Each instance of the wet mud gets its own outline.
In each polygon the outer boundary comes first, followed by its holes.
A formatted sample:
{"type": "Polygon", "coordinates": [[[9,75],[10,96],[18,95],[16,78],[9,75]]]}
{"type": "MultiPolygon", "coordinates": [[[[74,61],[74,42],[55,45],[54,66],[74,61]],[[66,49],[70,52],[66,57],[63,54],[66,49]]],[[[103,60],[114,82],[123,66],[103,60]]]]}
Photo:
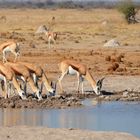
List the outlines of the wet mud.
{"type": "Polygon", "coordinates": [[[0,97],[0,108],[44,108],[49,109],[54,108],[58,108],[62,109],[66,108],[83,107],[82,101],[86,99],[92,99],[96,101],[98,104],[98,102],[107,101],[140,101],[140,92],[137,92],[125,90],[124,91],[116,92],[113,93],[113,92],[102,91],[102,95],[98,96],[93,93],[79,94],[73,93],[61,94],[63,95],[49,96],[43,95],[43,99],[39,101],[38,100],[37,98],[31,95],[28,96],[27,100],[23,100],[18,96],[14,96],[7,99],[5,99],[2,97],[0,97]]]}

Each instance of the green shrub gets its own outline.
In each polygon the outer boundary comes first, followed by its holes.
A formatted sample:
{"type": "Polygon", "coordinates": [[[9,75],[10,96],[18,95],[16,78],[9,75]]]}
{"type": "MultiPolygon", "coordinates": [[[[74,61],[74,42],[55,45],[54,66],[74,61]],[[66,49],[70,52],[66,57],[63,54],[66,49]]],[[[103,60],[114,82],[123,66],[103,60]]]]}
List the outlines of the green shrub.
{"type": "Polygon", "coordinates": [[[133,1],[126,1],[128,0],[124,1],[118,6],[119,11],[123,13],[127,22],[130,23],[136,23],[135,14],[136,16],[136,9],[133,3],[131,2],[133,1]]]}

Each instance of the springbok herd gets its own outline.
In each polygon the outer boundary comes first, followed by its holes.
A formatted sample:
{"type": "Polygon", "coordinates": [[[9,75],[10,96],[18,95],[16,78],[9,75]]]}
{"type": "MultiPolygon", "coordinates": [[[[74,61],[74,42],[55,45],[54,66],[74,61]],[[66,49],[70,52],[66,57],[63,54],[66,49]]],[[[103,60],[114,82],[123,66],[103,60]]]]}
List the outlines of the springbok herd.
{"type": "MultiPolygon", "coordinates": [[[[44,85],[47,91],[48,91],[50,95],[55,95],[56,91],[56,86],[52,88],[52,84],[49,81],[43,69],[39,66],[31,63],[23,62],[18,62],[16,61],[20,54],[20,44],[14,41],[10,41],[4,43],[0,45],[0,50],[3,54],[3,62],[0,62],[0,83],[2,91],[2,97],[3,95],[5,99],[9,97],[11,93],[11,89],[13,89],[13,91],[17,91],[19,95],[22,99],[27,99],[27,84],[28,82],[32,90],[36,95],[39,101],[40,100],[42,99],[42,89],[44,85]],[[7,52],[12,52],[15,56],[15,58],[14,62],[8,62],[6,58],[6,56],[7,52]],[[39,87],[39,82],[41,82],[40,86],[39,87]]],[[[58,84],[61,90],[61,92],[64,92],[61,82],[65,75],[67,74],[74,75],[72,74],[77,74],[78,81],[77,90],[79,94],[80,86],[81,84],[82,89],[82,93],[84,93],[83,84],[84,79],[86,79],[91,85],[94,91],[97,95],[100,95],[100,92],[102,87],[102,83],[104,78],[100,79],[97,83],[94,79],[86,66],[77,62],[73,60],[63,60],[59,65],[59,69],[60,67],[61,74],[57,81],[56,80],[55,84],[58,84]]]]}

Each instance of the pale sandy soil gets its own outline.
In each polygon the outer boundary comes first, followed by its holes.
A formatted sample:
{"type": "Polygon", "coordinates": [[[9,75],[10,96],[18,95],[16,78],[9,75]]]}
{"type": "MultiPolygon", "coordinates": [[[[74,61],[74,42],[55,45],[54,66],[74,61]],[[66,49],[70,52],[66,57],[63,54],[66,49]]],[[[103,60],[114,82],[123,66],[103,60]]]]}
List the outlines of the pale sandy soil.
{"type": "Polygon", "coordinates": [[[3,140],[40,140],[48,140],[46,139],[53,140],[139,140],[139,139],[127,133],[117,132],[103,132],[87,131],[68,129],[56,129],[40,127],[32,127],[20,126],[18,127],[4,127],[0,128],[0,139],[3,140]]]}
{"type": "MultiPolygon", "coordinates": [[[[140,76],[132,76],[110,75],[106,75],[103,84],[102,90],[104,90],[110,92],[116,92],[128,90],[129,91],[133,91],[140,92],[140,76]]],[[[77,77],[75,76],[66,76],[63,81],[63,86],[65,90],[69,93],[74,92],[76,92],[77,84],[77,77]]],[[[85,92],[92,91],[92,88],[90,84],[86,81],[84,81],[84,88],[85,92]]],[[[95,79],[98,80],[102,77],[99,76],[95,76],[95,79]]],[[[58,87],[58,95],[59,93],[59,85],[58,87]]]]}

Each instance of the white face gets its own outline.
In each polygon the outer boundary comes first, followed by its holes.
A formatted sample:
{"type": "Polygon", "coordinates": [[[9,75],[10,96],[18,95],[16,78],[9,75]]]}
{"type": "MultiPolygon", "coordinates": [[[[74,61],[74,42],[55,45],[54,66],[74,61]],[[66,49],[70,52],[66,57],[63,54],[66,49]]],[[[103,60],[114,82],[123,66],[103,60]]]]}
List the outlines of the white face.
{"type": "Polygon", "coordinates": [[[27,99],[24,91],[22,89],[19,93],[19,94],[23,100],[26,100],[27,99]]]}
{"type": "Polygon", "coordinates": [[[20,52],[18,50],[17,55],[18,56],[20,56],[20,52]]]}
{"type": "Polygon", "coordinates": [[[56,82],[51,82],[51,89],[49,90],[49,94],[53,96],[55,96],[56,92],[56,82]]]}
{"type": "Polygon", "coordinates": [[[49,92],[51,94],[55,95],[55,89],[52,88],[49,92]]]}
{"type": "Polygon", "coordinates": [[[96,94],[96,95],[100,95],[101,94],[100,90],[102,89],[98,86],[96,86],[96,88],[94,90],[96,94]]]}
{"type": "Polygon", "coordinates": [[[102,83],[104,79],[103,77],[102,79],[101,79],[98,81],[94,90],[96,94],[96,95],[100,95],[101,93],[102,83]]]}
{"type": "Polygon", "coordinates": [[[40,91],[39,89],[36,93],[37,96],[39,100],[42,100],[42,96],[40,91]]]}

